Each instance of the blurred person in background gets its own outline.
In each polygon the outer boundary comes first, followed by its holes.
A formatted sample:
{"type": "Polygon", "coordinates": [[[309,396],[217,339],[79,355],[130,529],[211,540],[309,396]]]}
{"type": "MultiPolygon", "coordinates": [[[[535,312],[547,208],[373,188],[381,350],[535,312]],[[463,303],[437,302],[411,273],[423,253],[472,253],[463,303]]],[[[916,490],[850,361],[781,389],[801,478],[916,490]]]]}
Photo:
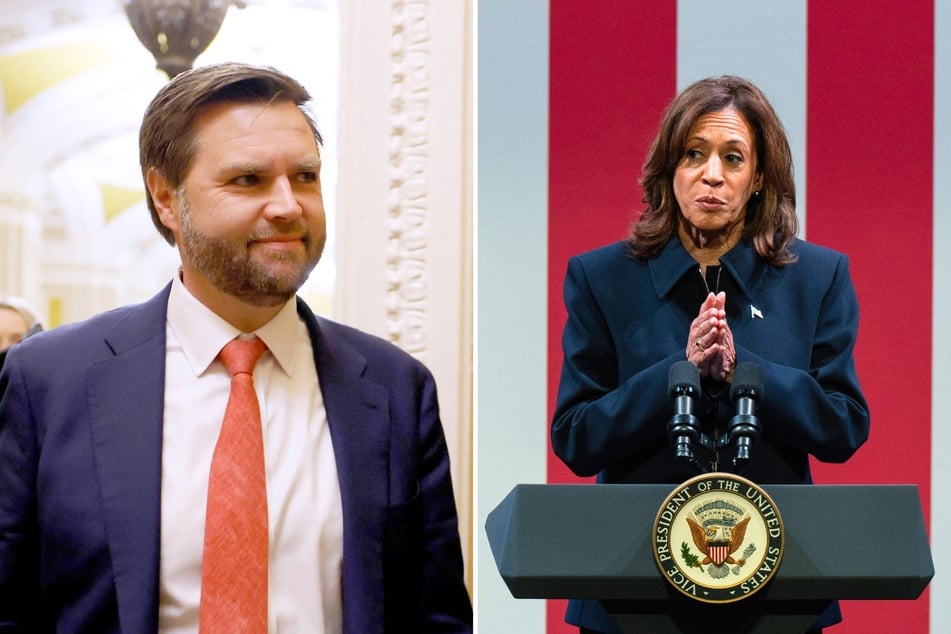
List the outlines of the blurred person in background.
{"type": "Polygon", "coordinates": [[[42,329],[36,312],[29,303],[18,297],[0,295],[0,366],[2,366],[6,356],[7,350],[31,334],[42,329]]]}

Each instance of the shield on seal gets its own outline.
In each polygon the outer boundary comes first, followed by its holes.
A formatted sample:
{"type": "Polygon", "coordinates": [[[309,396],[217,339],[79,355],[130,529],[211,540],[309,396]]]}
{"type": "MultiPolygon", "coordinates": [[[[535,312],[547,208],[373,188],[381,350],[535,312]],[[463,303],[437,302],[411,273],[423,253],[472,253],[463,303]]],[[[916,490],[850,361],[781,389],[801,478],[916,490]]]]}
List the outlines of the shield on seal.
{"type": "Polygon", "coordinates": [[[729,542],[716,542],[708,544],[708,554],[715,565],[720,566],[724,563],[729,555],[730,547],[729,542]]]}

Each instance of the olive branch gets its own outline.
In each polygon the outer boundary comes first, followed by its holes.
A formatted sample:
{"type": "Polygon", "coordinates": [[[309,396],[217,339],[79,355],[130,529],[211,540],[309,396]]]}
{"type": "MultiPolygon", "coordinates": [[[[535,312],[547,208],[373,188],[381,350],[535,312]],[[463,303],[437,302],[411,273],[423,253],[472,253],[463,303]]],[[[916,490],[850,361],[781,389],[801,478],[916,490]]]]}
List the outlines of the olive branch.
{"type": "Polygon", "coordinates": [[[699,568],[701,572],[704,572],[702,567],[699,562],[699,557],[693,554],[686,542],[682,542],[681,549],[681,556],[688,567],[694,567],[699,568]]]}

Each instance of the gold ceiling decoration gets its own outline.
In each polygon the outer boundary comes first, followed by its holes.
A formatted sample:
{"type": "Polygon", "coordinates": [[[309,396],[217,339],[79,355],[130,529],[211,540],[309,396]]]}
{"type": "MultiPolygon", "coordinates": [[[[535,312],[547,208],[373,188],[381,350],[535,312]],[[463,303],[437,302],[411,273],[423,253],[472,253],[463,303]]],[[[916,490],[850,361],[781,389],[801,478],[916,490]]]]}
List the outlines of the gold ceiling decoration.
{"type": "Polygon", "coordinates": [[[220,29],[228,9],[232,4],[241,9],[246,5],[242,0],[123,0],[123,5],[130,23],[138,38],[154,57],[158,68],[162,70],[171,78],[193,66],[195,60],[210,44],[220,29]]]}
{"type": "Polygon", "coordinates": [[[105,222],[108,223],[117,217],[124,211],[137,204],[145,202],[145,193],[142,188],[132,188],[99,182],[99,187],[104,215],[105,222]]]}
{"type": "Polygon", "coordinates": [[[82,41],[59,45],[32,49],[0,56],[0,84],[3,88],[0,95],[0,110],[11,113],[36,96],[60,83],[81,75],[90,70],[116,61],[115,53],[102,42],[91,42],[82,41]]]}

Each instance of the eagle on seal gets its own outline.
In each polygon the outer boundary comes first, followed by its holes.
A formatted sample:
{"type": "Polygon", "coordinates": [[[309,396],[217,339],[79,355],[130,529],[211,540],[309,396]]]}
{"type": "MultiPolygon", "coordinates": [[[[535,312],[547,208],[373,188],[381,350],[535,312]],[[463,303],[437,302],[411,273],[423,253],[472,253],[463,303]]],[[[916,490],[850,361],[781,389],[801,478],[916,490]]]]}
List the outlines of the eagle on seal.
{"type": "Polygon", "coordinates": [[[732,555],[743,543],[750,516],[748,516],[739,522],[732,528],[724,525],[712,525],[708,528],[704,528],[689,515],[686,519],[690,528],[694,544],[705,556],[699,563],[699,565],[713,564],[721,567],[724,563],[731,564],[737,564],[741,566],[746,563],[744,559],[735,560],[732,555]]]}

